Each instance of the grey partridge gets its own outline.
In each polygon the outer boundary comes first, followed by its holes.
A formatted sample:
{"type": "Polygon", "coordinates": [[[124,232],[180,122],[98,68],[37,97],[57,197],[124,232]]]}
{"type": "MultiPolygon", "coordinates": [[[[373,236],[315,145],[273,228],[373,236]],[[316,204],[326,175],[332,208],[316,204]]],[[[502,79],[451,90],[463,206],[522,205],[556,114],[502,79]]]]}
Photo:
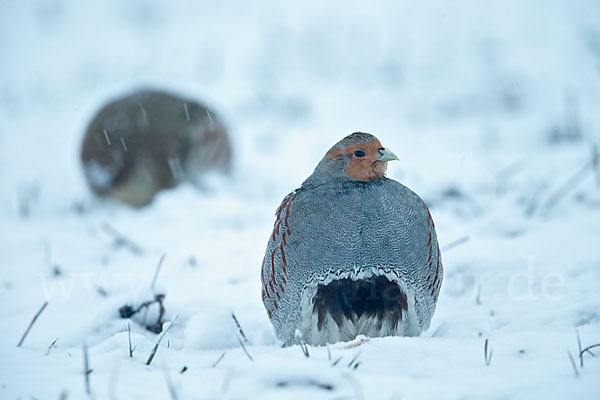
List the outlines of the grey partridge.
{"type": "Polygon", "coordinates": [[[305,343],[316,345],[350,340],[361,334],[369,337],[392,336],[416,336],[429,327],[436,305],[443,278],[443,270],[434,223],[427,206],[417,194],[398,182],[385,177],[387,162],[398,158],[371,134],[358,132],[345,137],[330,149],[319,163],[311,176],[297,189],[284,198],[276,213],[274,228],[269,240],[262,266],[262,300],[277,337],[285,346],[297,343],[299,334],[305,343]]]}

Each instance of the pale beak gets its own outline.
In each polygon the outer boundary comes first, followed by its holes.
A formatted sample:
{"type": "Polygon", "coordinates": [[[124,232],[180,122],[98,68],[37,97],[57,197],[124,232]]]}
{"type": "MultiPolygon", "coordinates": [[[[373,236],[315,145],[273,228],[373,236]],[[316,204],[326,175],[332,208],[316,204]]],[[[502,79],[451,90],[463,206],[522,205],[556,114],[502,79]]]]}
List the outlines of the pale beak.
{"type": "Polygon", "coordinates": [[[399,159],[393,152],[388,149],[380,149],[379,152],[382,156],[375,161],[388,161],[399,160],[399,159]]]}

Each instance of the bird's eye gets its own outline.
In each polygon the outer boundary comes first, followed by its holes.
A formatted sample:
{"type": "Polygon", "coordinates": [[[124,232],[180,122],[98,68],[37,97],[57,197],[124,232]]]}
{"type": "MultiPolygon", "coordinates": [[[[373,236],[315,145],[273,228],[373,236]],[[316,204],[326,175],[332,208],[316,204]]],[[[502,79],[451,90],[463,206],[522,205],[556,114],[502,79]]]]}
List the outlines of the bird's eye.
{"type": "Polygon", "coordinates": [[[366,154],[366,152],[362,150],[356,150],[354,153],[355,156],[361,158],[359,157],[364,157],[366,154]]]}

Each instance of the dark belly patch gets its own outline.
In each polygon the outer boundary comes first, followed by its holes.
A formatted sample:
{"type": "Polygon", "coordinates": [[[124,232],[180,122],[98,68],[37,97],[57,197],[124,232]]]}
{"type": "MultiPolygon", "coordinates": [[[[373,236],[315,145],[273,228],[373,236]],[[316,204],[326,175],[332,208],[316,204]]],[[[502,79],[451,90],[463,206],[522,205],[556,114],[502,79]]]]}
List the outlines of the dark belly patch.
{"type": "Polygon", "coordinates": [[[340,329],[345,319],[355,322],[363,316],[377,318],[379,330],[384,320],[389,318],[392,328],[396,329],[398,322],[402,320],[402,313],[408,310],[407,296],[397,284],[382,276],[377,276],[362,280],[343,279],[335,280],[326,285],[318,285],[316,294],[313,299],[313,313],[318,313],[318,329],[322,330],[328,312],[340,329]]]}

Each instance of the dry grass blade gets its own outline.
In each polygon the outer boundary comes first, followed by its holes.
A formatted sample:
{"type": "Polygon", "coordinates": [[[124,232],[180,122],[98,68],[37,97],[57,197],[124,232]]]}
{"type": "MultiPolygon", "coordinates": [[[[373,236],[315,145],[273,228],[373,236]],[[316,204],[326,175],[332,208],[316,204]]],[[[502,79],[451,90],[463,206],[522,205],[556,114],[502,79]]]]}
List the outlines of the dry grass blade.
{"type": "Polygon", "coordinates": [[[585,347],[587,348],[582,348],[582,346],[579,332],[577,328],[575,328],[576,332],[578,348],[580,363],[580,368],[584,368],[584,362],[583,357],[586,352],[587,352],[594,357],[595,357],[594,353],[591,352],[591,349],[598,347],[600,347],[600,343],[589,346],[585,347]]]}
{"type": "Polygon", "coordinates": [[[509,184],[512,179],[523,171],[523,165],[525,160],[519,160],[511,164],[504,168],[496,174],[496,185],[495,192],[499,194],[504,191],[509,184]]]}
{"type": "Polygon", "coordinates": [[[583,356],[581,342],[579,332],[577,328],[576,329],[575,327],[577,340],[579,353],[580,362],[580,366],[582,369],[584,365],[583,360],[583,356]]]}
{"type": "Polygon", "coordinates": [[[363,344],[367,343],[372,339],[368,338],[364,338],[355,343],[350,344],[344,347],[344,349],[350,349],[355,348],[362,345],[363,344]]]}
{"type": "Polygon", "coordinates": [[[306,358],[310,358],[310,356],[307,345],[303,342],[302,337],[301,335],[296,335],[299,345],[305,357],[306,358]]]}
{"type": "Polygon", "coordinates": [[[48,305],[48,301],[45,301],[44,303],[39,310],[35,315],[20,340],[17,346],[17,347],[21,347],[24,341],[31,329],[34,324],[40,315],[48,305]]]}
{"type": "Polygon", "coordinates": [[[226,354],[226,352],[223,352],[217,360],[212,364],[212,368],[214,368],[222,361],[226,354]]]}
{"type": "Polygon", "coordinates": [[[239,343],[247,357],[248,357],[250,361],[254,361],[254,360],[247,350],[244,343],[237,334],[236,337],[237,338],[239,343]]]}
{"type": "Polygon", "coordinates": [[[150,365],[156,354],[160,344],[163,339],[168,332],[172,327],[177,319],[177,314],[172,320],[171,322],[165,324],[165,328],[163,330],[159,335],[157,339],[157,341],[149,357],[146,362],[146,365],[150,365]]]}
{"type": "Polygon", "coordinates": [[[594,163],[597,160],[593,160],[587,163],[562,184],[548,200],[545,205],[545,211],[548,212],[567,194],[573,190],[588,174],[592,172],[595,166],[594,163]]]}
{"type": "Polygon", "coordinates": [[[477,292],[475,300],[475,302],[477,305],[481,305],[482,304],[481,299],[481,294],[482,284],[481,282],[478,286],[477,292]]]}
{"type": "Polygon", "coordinates": [[[128,336],[129,354],[130,358],[133,358],[133,354],[134,348],[132,348],[131,335],[131,326],[130,319],[127,320],[128,324],[128,336]]]}
{"type": "Polygon", "coordinates": [[[493,349],[490,348],[488,353],[488,350],[489,340],[486,338],[484,346],[484,358],[486,366],[489,366],[491,363],[493,349]]]}
{"type": "Polygon", "coordinates": [[[154,288],[160,271],[163,264],[163,262],[166,256],[166,253],[163,253],[160,259],[154,274],[152,282],[150,287],[152,291],[153,292],[154,292],[154,288]]]}
{"type": "Polygon", "coordinates": [[[165,381],[171,400],[178,400],[178,396],[177,391],[171,379],[168,369],[168,368],[165,363],[163,366],[163,372],[165,379],[165,381]]]}
{"type": "Polygon", "coordinates": [[[466,235],[449,243],[442,247],[444,252],[455,247],[457,247],[469,241],[470,240],[470,236],[466,235]]]}
{"type": "Polygon", "coordinates": [[[222,393],[226,393],[228,390],[230,385],[233,378],[233,369],[228,369],[221,385],[221,391],[222,393]]]}
{"type": "Polygon", "coordinates": [[[354,369],[356,369],[358,367],[359,363],[357,360],[361,353],[359,350],[350,361],[347,366],[349,368],[351,368],[354,364],[354,369]]]}
{"type": "Polygon", "coordinates": [[[544,191],[548,189],[548,183],[545,181],[540,183],[535,186],[525,208],[524,214],[528,217],[532,217],[539,207],[542,200],[542,196],[544,193],[544,191]]]}
{"type": "Polygon", "coordinates": [[[83,345],[84,370],[83,372],[84,374],[84,381],[86,393],[89,397],[91,393],[89,376],[93,370],[89,368],[89,359],[87,343],[84,342],[83,345]]]}
{"type": "Polygon", "coordinates": [[[590,351],[591,349],[596,347],[600,347],[600,343],[599,343],[587,347],[581,350],[580,354],[582,355],[586,352],[590,353],[591,355],[595,357],[595,355],[590,351]]]}
{"type": "Polygon", "coordinates": [[[238,320],[235,314],[232,311],[232,317],[238,329],[238,331],[241,336],[245,342],[245,343],[249,343],[249,342],[238,320]]]}
{"type": "Polygon", "coordinates": [[[102,229],[109,235],[113,238],[115,246],[120,247],[124,247],[130,250],[134,254],[139,256],[143,254],[143,250],[140,246],[130,239],[116,230],[113,226],[106,222],[102,223],[102,229]]]}
{"type": "Polygon", "coordinates": [[[592,143],[590,146],[591,148],[591,162],[594,173],[596,177],[596,183],[599,188],[600,186],[600,152],[596,143],[592,143]]]}
{"type": "Polygon", "coordinates": [[[579,374],[576,364],[576,363],[572,355],[568,350],[567,352],[568,356],[571,362],[571,364],[573,368],[576,378],[577,376],[578,378],[579,374]]]}
{"type": "Polygon", "coordinates": [[[51,350],[55,345],[59,339],[59,337],[57,337],[50,345],[47,350],[46,355],[46,356],[49,355],[51,350]]]}

